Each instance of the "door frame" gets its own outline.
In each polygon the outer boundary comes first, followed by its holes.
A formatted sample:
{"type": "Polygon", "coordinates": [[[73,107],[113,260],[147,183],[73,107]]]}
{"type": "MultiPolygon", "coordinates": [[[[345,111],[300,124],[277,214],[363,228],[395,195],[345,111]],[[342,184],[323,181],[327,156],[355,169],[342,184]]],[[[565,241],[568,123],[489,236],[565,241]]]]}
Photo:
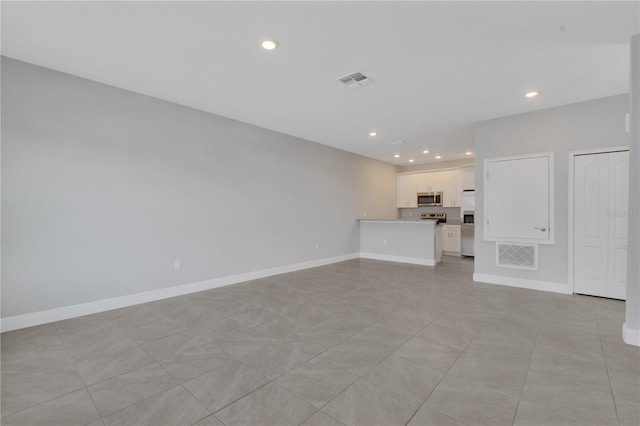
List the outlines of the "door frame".
{"type": "Polygon", "coordinates": [[[572,293],[575,293],[574,270],[574,209],[575,205],[574,182],[574,162],[576,156],[598,154],[629,151],[629,145],[622,145],[620,146],[587,149],[581,150],[569,151],[568,156],[568,161],[569,165],[568,172],[568,238],[568,283],[572,293]]]}

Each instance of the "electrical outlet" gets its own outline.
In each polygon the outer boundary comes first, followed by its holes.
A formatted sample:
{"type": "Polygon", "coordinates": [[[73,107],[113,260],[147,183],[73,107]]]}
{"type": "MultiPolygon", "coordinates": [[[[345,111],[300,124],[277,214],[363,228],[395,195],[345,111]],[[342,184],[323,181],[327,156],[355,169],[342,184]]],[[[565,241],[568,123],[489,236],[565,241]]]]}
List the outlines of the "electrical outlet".
{"type": "Polygon", "coordinates": [[[387,240],[383,240],[383,245],[386,246],[387,246],[387,240]]]}
{"type": "Polygon", "coordinates": [[[364,211],[363,213],[363,217],[367,217],[367,211],[364,211]]]}
{"type": "Polygon", "coordinates": [[[315,248],[318,249],[319,247],[319,242],[316,242],[315,244],[315,248]]]}
{"type": "Polygon", "coordinates": [[[174,261],[174,270],[178,270],[182,268],[182,263],[181,259],[177,259],[175,260],[174,261]]]}

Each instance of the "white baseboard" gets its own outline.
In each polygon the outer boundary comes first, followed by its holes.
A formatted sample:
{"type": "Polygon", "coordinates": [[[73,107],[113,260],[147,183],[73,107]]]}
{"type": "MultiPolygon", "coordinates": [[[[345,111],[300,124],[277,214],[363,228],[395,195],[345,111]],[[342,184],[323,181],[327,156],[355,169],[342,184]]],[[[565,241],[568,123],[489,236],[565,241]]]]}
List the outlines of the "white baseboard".
{"type": "Polygon", "coordinates": [[[573,294],[572,290],[568,284],[555,282],[542,281],[510,277],[477,273],[473,273],[473,281],[478,282],[501,285],[529,289],[545,291],[566,294],[573,294]]]}
{"type": "Polygon", "coordinates": [[[623,339],[627,344],[631,345],[640,346],[640,330],[627,327],[626,322],[623,325],[623,339]]]}
{"type": "Polygon", "coordinates": [[[266,277],[340,262],[360,257],[358,253],[354,253],[345,255],[308,261],[229,276],[155,290],[91,302],[68,306],[4,318],[0,319],[0,331],[4,332],[96,313],[173,297],[266,277]]]}
{"type": "Polygon", "coordinates": [[[360,253],[360,257],[368,259],[388,261],[394,262],[415,264],[420,265],[431,266],[435,266],[436,264],[435,259],[429,259],[409,257],[399,256],[395,256],[373,253],[360,253]]]}

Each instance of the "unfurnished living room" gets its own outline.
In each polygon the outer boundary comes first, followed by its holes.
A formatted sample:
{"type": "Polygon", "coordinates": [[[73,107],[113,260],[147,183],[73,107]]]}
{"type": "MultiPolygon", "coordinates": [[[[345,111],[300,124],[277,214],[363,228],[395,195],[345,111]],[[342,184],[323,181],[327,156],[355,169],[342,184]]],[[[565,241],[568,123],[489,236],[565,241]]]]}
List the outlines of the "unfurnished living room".
{"type": "Polygon", "coordinates": [[[1,150],[0,425],[59,426],[151,425],[252,426],[640,425],[640,1],[246,1],[1,1],[1,150]]]}

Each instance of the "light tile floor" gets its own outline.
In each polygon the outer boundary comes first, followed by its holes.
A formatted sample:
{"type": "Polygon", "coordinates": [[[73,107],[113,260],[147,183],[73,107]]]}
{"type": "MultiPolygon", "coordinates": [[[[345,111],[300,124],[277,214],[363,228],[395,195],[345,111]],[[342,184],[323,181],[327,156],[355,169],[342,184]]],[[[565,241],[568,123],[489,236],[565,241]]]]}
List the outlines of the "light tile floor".
{"type": "Polygon", "coordinates": [[[3,334],[2,339],[2,364],[1,423],[5,425],[274,425],[535,425],[640,425],[640,350],[621,341],[624,302],[581,296],[570,296],[472,283],[473,261],[449,256],[436,268],[366,260],[355,260],[3,334]]]}

